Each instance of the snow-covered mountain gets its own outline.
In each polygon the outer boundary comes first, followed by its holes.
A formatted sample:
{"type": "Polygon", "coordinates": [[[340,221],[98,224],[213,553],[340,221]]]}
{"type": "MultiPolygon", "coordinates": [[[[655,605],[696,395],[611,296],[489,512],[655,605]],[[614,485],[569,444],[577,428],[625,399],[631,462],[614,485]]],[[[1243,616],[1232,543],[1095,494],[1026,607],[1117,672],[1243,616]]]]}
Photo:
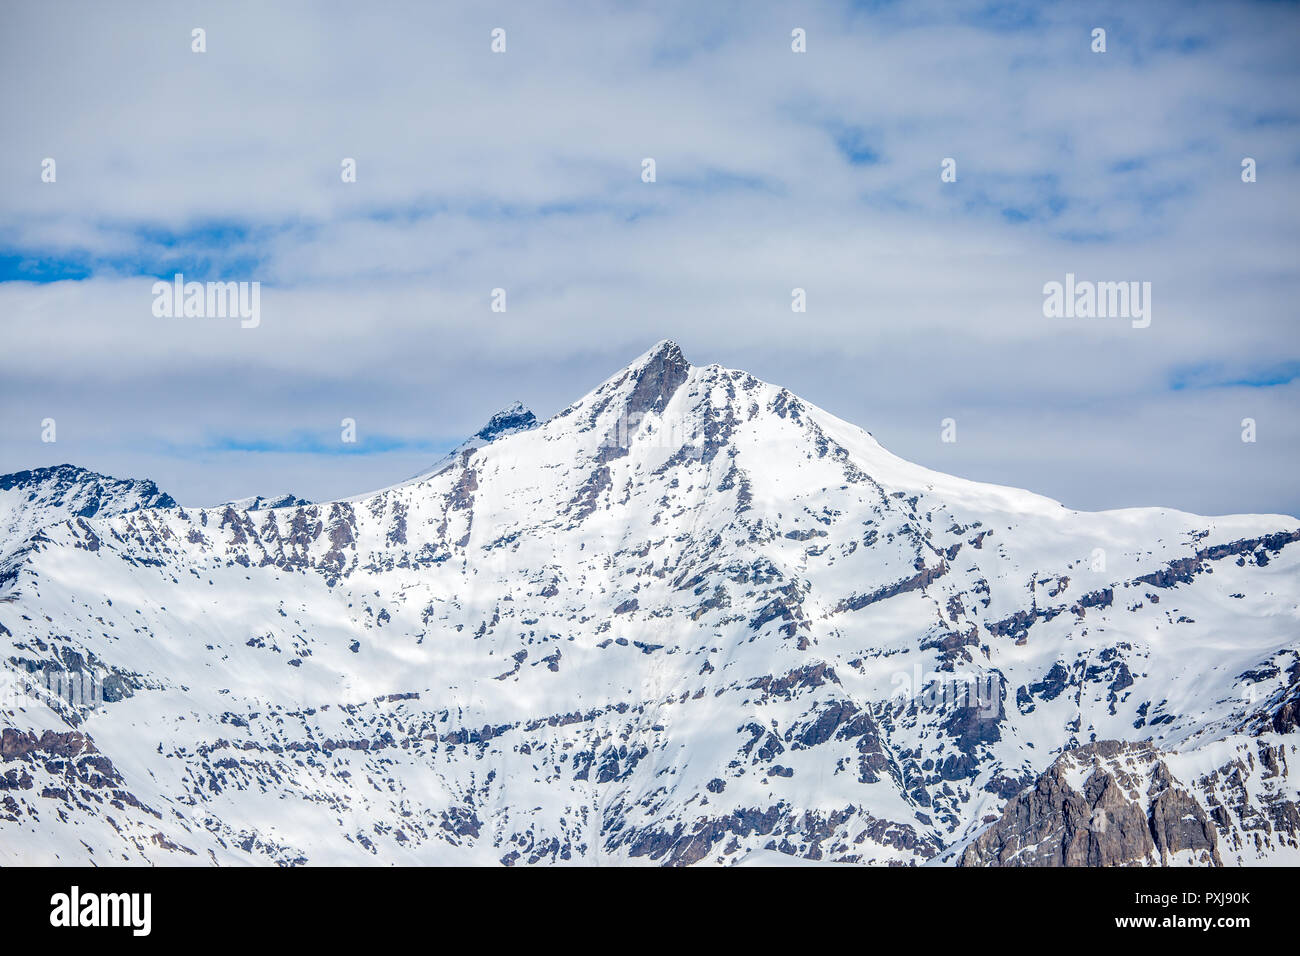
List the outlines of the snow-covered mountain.
{"type": "MultiPolygon", "coordinates": [[[[34,469],[0,476],[0,585],[14,573],[13,569],[28,541],[48,525],[76,518],[112,517],[143,509],[179,507],[169,494],[161,492],[153,481],[140,479],[119,479],[69,464],[57,466],[34,469]]],[[[230,501],[225,504],[239,511],[262,510],[311,504],[308,500],[286,494],[272,497],[256,496],[230,501]]]]}
{"type": "Polygon", "coordinates": [[[1158,508],[1083,514],[1028,492],[949,477],[895,458],[862,430],[740,370],[690,366],[674,344],[664,341],[549,421],[522,420],[473,439],[419,479],[350,500],[259,511],[174,508],[56,522],[25,553],[0,621],[7,673],[28,690],[4,703],[0,756],[0,861],[127,863],[757,863],[790,858],[892,864],[1300,862],[1300,797],[1290,768],[1300,744],[1300,520],[1282,515],[1204,517],[1158,508]],[[52,673],[81,675],[90,700],[30,689],[52,673]]]}
{"type": "Polygon", "coordinates": [[[0,586],[6,577],[6,567],[12,565],[16,555],[32,537],[48,524],[71,519],[116,516],[142,509],[174,507],[176,503],[169,495],[162,493],[152,481],[113,478],[68,464],[0,475],[0,586]]]}

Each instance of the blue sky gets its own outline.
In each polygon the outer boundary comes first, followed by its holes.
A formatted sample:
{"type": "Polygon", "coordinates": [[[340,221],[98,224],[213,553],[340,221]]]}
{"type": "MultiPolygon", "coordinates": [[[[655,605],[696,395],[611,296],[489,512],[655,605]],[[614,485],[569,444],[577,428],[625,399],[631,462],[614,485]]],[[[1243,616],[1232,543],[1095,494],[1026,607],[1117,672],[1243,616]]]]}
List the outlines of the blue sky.
{"type": "Polygon", "coordinates": [[[662,337],[676,338],[692,361],[747,368],[868,429],[897,454],[952,473],[1030,488],[1081,508],[1161,504],[1204,512],[1300,512],[1297,319],[1300,146],[1300,9],[1283,3],[582,3],[547,4],[255,4],[9,5],[0,34],[0,333],[0,472],[69,460],[115,474],[149,476],[182,501],[200,504],[282,490],[317,499],[358,493],[411,475],[516,398],[548,417],[662,337]],[[153,317],[150,285],[180,270],[190,279],[261,281],[262,325],[153,317]],[[1152,282],[1153,324],[1043,318],[1042,285],[1065,277],[1152,282]],[[339,449],[339,421],[357,420],[359,443],[339,449]],[[793,287],[807,289],[808,313],[790,314],[793,287]],[[940,420],[957,419],[958,442],[940,443],[940,420]],[[507,52],[490,53],[490,30],[507,29],[507,52]],[[491,289],[507,289],[508,312],[490,311],[491,289]],[[207,53],[190,52],[192,28],[207,30],[207,53]],[[44,418],[58,421],[58,443],[40,442],[44,418]],[[1241,182],[1242,158],[1257,161],[1258,182],[1241,182]],[[343,158],[357,160],[357,182],[340,182],[343,158]],[[793,28],[807,31],[807,53],[790,51],[793,28]],[[1257,420],[1257,442],[1239,441],[1245,417],[1257,420]],[[957,182],[940,182],[940,163],[955,158],[957,182]],[[657,182],[641,182],[643,158],[656,159],[657,182]],[[57,182],[40,181],[44,158],[56,159],[57,182]],[[1106,53],[1090,50],[1095,27],[1107,30],[1106,53]]]}

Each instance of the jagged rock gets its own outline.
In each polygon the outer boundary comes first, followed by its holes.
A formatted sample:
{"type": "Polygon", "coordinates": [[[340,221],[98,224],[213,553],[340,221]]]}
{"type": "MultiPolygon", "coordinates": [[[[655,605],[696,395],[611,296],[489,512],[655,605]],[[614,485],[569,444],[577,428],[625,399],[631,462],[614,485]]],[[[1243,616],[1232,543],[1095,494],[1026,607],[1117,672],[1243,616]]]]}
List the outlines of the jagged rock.
{"type": "Polygon", "coordinates": [[[1215,828],[1202,806],[1173,778],[1159,751],[1146,742],[1103,741],[1066,752],[1030,787],[1010,800],[1000,818],[967,845],[958,858],[961,866],[1106,866],[1169,863],[1176,854],[1185,853],[1184,862],[1220,865],[1215,828]],[[1135,785],[1146,774],[1151,779],[1142,794],[1135,785]],[[1071,782],[1082,777],[1082,786],[1071,782]]]}

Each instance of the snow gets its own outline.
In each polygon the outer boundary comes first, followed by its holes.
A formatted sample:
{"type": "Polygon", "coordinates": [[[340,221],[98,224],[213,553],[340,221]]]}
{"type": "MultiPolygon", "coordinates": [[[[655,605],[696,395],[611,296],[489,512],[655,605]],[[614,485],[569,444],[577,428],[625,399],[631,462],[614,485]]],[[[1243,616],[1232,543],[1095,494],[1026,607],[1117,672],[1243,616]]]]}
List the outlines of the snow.
{"type": "MultiPolygon", "coordinates": [[[[411,481],[341,501],[270,508],[137,510],[71,522],[61,510],[40,517],[45,534],[23,554],[0,618],[5,660],[43,662],[66,650],[131,684],[130,696],[87,710],[28,701],[5,713],[8,726],[86,732],[142,806],[111,812],[84,800],[62,821],[29,789],[0,841],[0,862],[98,860],[213,863],[784,862],[806,857],[859,863],[924,862],[969,837],[1002,801],[984,787],[995,778],[1041,774],[1062,751],[1094,739],[1148,739],[1179,754],[1179,778],[1189,785],[1251,746],[1237,728],[1283,690],[1297,648],[1297,545],[1210,560],[1188,581],[1166,588],[1135,581],[1210,546],[1298,529],[1290,516],[1199,517],[1162,508],[1080,514],[1037,494],[944,476],[893,457],[864,431],[742,371],[696,366],[656,407],[631,409],[675,359],[672,343],[661,343],[549,421],[482,432],[411,481]],[[988,739],[962,741],[952,710],[891,702],[901,677],[935,672],[1000,674],[1005,715],[988,739]],[[1280,669],[1252,704],[1239,676],[1269,660],[1280,669]],[[1021,611],[1034,617],[1024,633],[994,631],[1021,611]],[[1043,685],[1058,662],[1068,676],[1059,694],[1043,685]],[[1080,604],[1109,587],[1111,603],[1080,604]],[[1105,570],[1092,570],[1095,548],[1105,550],[1105,570]]],[[[1279,840],[1261,858],[1291,853],[1279,840]]],[[[1270,793],[1295,796],[1285,778],[1270,793]]],[[[523,417],[517,404],[493,420],[523,417]]]]}

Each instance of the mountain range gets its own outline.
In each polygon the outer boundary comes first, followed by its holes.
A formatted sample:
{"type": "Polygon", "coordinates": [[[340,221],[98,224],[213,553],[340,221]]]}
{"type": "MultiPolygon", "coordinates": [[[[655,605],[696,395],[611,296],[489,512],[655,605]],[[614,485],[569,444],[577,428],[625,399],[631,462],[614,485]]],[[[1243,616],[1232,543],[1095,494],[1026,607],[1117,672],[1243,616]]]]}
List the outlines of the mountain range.
{"type": "Polygon", "coordinates": [[[182,507],[147,481],[118,481],[66,465],[0,477],[0,735],[0,863],[189,864],[758,864],[793,861],[902,865],[1232,865],[1300,863],[1300,792],[1289,768],[1300,746],[1300,520],[1284,515],[1199,516],[1160,507],[1084,513],[1030,492],[947,476],[892,456],[865,431],[741,370],[694,365],[665,340],[545,423],[515,404],[420,477],[348,500],[246,499],[211,508],[182,507]]]}

